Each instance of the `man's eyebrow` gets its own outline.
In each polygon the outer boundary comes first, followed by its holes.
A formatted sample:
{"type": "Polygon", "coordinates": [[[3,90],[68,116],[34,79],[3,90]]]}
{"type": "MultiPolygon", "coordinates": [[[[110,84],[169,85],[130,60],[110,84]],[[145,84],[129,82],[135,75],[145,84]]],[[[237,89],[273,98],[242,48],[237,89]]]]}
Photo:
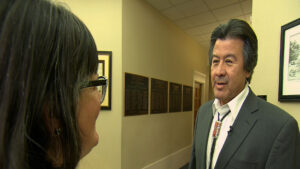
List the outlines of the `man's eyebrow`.
{"type": "Polygon", "coordinates": [[[220,57],[216,55],[212,55],[212,58],[220,58],[220,57]]]}
{"type": "MultiPolygon", "coordinates": [[[[225,58],[231,57],[235,58],[237,57],[233,54],[229,54],[224,57],[225,58]]],[[[212,58],[216,57],[214,58],[220,58],[220,56],[216,55],[212,55],[212,58]]]]}
{"type": "Polygon", "coordinates": [[[225,56],[225,60],[227,58],[232,58],[236,60],[237,57],[233,54],[229,54],[225,56]]]}

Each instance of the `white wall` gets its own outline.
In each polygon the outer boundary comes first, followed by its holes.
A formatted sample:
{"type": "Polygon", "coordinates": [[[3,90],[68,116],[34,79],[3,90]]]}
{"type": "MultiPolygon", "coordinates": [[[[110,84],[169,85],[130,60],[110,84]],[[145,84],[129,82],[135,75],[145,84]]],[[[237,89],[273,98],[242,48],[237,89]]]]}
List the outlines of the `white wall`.
{"type": "Polygon", "coordinates": [[[252,24],[255,31],[258,37],[258,64],[255,70],[251,84],[253,89],[256,94],[263,94],[267,95],[268,101],[280,107],[288,112],[298,120],[298,125],[300,125],[300,102],[292,103],[284,103],[278,102],[279,74],[280,48],[280,42],[281,26],[286,24],[300,17],[300,1],[298,0],[253,0],[252,19],[252,24]]]}
{"type": "MultiPolygon", "coordinates": [[[[176,27],[144,1],[138,0],[123,0],[123,37],[122,41],[123,57],[123,73],[127,72],[177,83],[193,86],[193,78],[195,70],[208,75],[207,50],[202,49],[197,42],[192,39],[176,27]]],[[[177,169],[189,161],[190,155],[190,149],[192,141],[193,111],[188,112],[168,113],[160,114],[123,117],[122,122],[122,169],[139,169],[143,168],[152,169],[177,169]]]]}
{"type": "MultiPolygon", "coordinates": [[[[159,14],[150,6],[143,1],[137,0],[88,0],[84,1],[78,0],[61,0],[66,3],[77,16],[87,25],[96,41],[97,46],[99,50],[107,50],[113,52],[112,63],[112,111],[102,111],[97,122],[97,127],[100,137],[98,146],[94,148],[90,154],[80,161],[79,169],[101,168],[106,169],[138,169],[142,168],[149,169],[178,168],[188,162],[191,148],[192,136],[193,112],[184,112],[128,117],[124,117],[124,96],[123,92],[124,78],[124,72],[134,73],[146,76],[183,84],[193,86],[193,81],[194,71],[201,72],[207,75],[207,83],[208,79],[207,50],[202,49],[197,43],[159,14]]],[[[208,96],[207,89],[205,95],[208,96]]]]}
{"type": "MultiPolygon", "coordinates": [[[[102,111],[97,122],[97,129],[100,135],[99,145],[80,162],[79,169],[101,168],[106,169],[137,169],[144,168],[161,169],[165,168],[172,169],[188,161],[192,136],[192,112],[171,113],[130,117],[124,117],[124,97],[123,90],[124,72],[128,72],[193,86],[193,74],[195,70],[206,74],[208,83],[207,49],[202,49],[197,43],[160,15],[150,6],[140,0],[63,0],[71,9],[87,26],[94,37],[99,50],[113,51],[112,101],[112,111],[102,111]]],[[[281,103],[277,101],[278,93],[279,67],[280,33],[280,26],[285,24],[299,17],[300,5],[300,0],[289,0],[285,1],[279,0],[253,0],[252,25],[257,34],[259,41],[259,55],[258,64],[251,83],[252,88],[256,94],[266,94],[270,102],[286,110],[300,122],[300,103],[281,103]]]]}
{"type": "Polygon", "coordinates": [[[97,121],[97,130],[100,136],[98,146],[93,149],[90,154],[89,154],[81,160],[78,169],[97,169],[101,168],[106,169],[121,169],[121,137],[122,95],[122,21],[122,0],[61,0],[64,2],[70,7],[71,11],[77,15],[87,26],[91,32],[97,44],[98,50],[113,51],[112,62],[112,111],[101,111],[97,121]]]}

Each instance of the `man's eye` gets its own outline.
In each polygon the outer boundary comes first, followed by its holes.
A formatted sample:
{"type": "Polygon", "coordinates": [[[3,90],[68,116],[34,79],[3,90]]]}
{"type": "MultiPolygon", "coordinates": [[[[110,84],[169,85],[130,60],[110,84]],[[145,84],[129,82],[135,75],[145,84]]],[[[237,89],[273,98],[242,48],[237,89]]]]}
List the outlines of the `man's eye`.
{"type": "Polygon", "coordinates": [[[211,63],[215,64],[219,62],[219,60],[215,60],[217,59],[211,61],[213,62],[211,63]]]}
{"type": "Polygon", "coordinates": [[[231,64],[233,63],[233,61],[228,59],[229,60],[225,60],[226,63],[231,64]]]}

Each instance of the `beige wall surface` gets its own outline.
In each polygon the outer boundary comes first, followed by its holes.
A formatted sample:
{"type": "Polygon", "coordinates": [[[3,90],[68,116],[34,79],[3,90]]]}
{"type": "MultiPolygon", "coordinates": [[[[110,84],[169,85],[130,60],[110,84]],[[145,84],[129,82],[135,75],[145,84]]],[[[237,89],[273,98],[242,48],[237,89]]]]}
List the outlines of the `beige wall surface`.
{"type": "Polygon", "coordinates": [[[121,100],[122,90],[122,59],[121,55],[122,49],[122,8],[122,0],[69,0],[61,0],[65,2],[70,9],[74,13],[87,25],[93,36],[97,45],[98,50],[113,51],[112,60],[112,111],[107,111],[103,110],[101,111],[97,121],[97,130],[100,136],[98,145],[85,157],[81,160],[78,169],[121,169],[121,125],[122,109],[121,111],[122,104],[121,100]]]}
{"type": "Polygon", "coordinates": [[[300,102],[292,103],[282,103],[278,101],[279,75],[280,47],[280,42],[281,26],[286,24],[300,17],[300,0],[285,0],[287,1],[279,0],[253,0],[252,19],[252,24],[254,29],[257,34],[258,38],[259,47],[258,56],[258,64],[255,70],[251,84],[252,88],[256,94],[263,94],[267,95],[268,101],[276,105],[285,110],[295,117],[298,122],[299,127],[300,125],[300,102]]]}
{"type": "MultiPolygon", "coordinates": [[[[193,74],[195,70],[208,75],[207,51],[203,50],[197,43],[172,24],[144,1],[138,0],[123,0],[123,37],[122,41],[123,59],[123,73],[127,72],[182,84],[193,86],[193,74]]],[[[123,116],[122,125],[122,169],[140,169],[150,164],[154,163],[183,148],[191,146],[192,138],[192,111],[184,112],[170,113],[151,115],[144,115],[128,117],[123,116]]],[[[171,169],[171,166],[165,166],[166,168],[171,169]]],[[[186,154],[188,159],[190,154],[186,154]]]]}

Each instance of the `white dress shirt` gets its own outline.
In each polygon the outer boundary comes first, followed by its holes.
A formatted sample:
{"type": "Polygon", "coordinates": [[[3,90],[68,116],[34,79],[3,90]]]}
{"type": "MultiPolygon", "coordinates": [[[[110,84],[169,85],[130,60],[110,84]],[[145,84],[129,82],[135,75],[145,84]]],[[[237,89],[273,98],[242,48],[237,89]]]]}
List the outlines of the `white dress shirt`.
{"type": "Polygon", "coordinates": [[[218,119],[218,111],[220,114],[220,120],[230,109],[230,113],[223,119],[222,124],[220,131],[220,133],[216,141],[215,148],[212,161],[212,169],[214,168],[220,152],[224,144],[230,130],[230,128],[233,124],[240,110],[242,105],[246,98],[249,92],[248,83],[247,83],[242,91],[236,97],[226,104],[221,106],[219,100],[217,99],[216,98],[212,106],[213,112],[213,119],[210,130],[208,138],[207,148],[206,163],[207,169],[208,169],[210,160],[210,155],[213,139],[212,134],[213,136],[214,125],[215,123],[218,119]]]}

